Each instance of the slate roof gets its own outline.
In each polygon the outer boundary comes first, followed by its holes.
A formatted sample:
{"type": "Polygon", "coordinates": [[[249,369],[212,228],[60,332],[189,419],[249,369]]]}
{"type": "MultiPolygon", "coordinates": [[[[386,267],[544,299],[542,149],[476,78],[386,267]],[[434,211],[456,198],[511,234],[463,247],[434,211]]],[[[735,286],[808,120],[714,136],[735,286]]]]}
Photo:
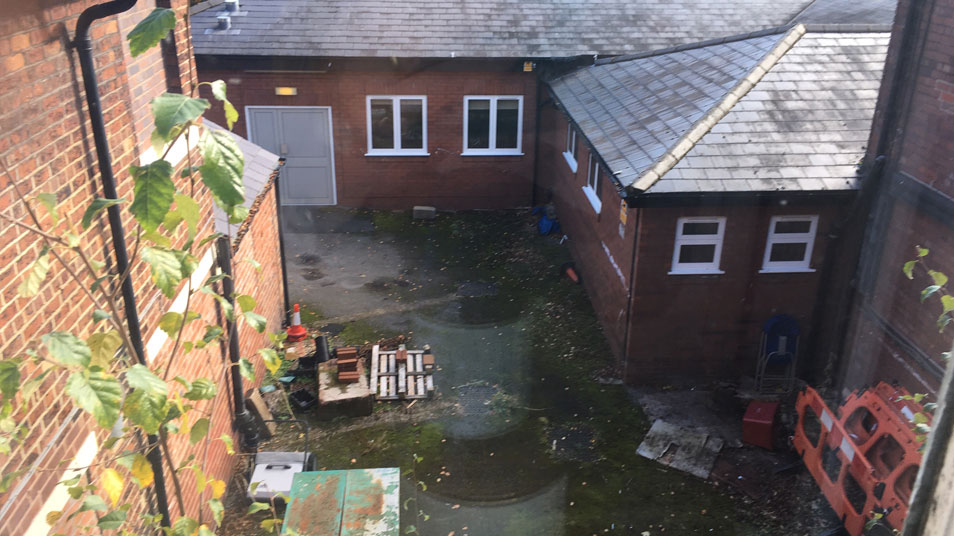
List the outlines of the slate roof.
{"type": "Polygon", "coordinates": [[[805,32],[805,26],[798,26],[683,50],[666,51],[606,61],[576,71],[550,83],[552,92],[622,186],[648,193],[673,193],[843,190],[856,188],[855,167],[863,155],[875,106],[889,38],[889,33],[805,32]]]}
{"type": "MultiPolygon", "coordinates": [[[[250,207],[264,187],[272,173],[278,166],[279,156],[274,154],[238,135],[230,132],[244,154],[244,162],[243,181],[246,189],[244,206],[250,207]]],[[[214,210],[215,232],[227,233],[229,228],[228,216],[215,205],[214,210]]],[[[224,131],[224,127],[206,119],[202,123],[209,128],[224,131]]],[[[231,225],[231,233],[233,237],[240,225],[231,225]]]]}
{"type": "Polygon", "coordinates": [[[272,56],[469,57],[564,57],[580,55],[615,55],[646,51],[787,24],[810,4],[809,0],[391,0],[240,0],[239,13],[231,17],[231,30],[216,31],[217,16],[225,10],[220,0],[211,0],[192,9],[193,44],[196,54],[272,56]]]}

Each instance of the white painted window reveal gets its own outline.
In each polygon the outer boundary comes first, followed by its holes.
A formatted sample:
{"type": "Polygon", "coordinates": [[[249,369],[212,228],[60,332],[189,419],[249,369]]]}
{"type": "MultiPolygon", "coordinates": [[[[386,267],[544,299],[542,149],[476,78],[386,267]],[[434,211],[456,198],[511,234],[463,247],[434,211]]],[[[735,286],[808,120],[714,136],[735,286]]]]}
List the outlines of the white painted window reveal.
{"type": "Polygon", "coordinates": [[[566,146],[563,155],[572,172],[576,173],[578,168],[577,159],[577,134],[571,123],[567,124],[566,146]]]}
{"type": "Polygon", "coordinates": [[[583,188],[583,192],[596,213],[600,213],[602,204],[601,200],[600,171],[599,160],[591,153],[588,158],[587,177],[587,183],[583,188]]]}
{"type": "Polygon", "coordinates": [[[818,215],[806,216],[775,216],[771,218],[762,267],[759,273],[796,272],[815,272],[810,266],[813,247],[817,229],[818,215]]]}
{"type": "Polygon", "coordinates": [[[523,96],[464,96],[463,136],[463,156],[521,155],[523,102],[523,96]]]}
{"type": "Polygon", "coordinates": [[[427,105],[426,96],[367,96],[367,116],[368,150],[365,156],[428,156],[427,147],[427,105]]]}
{"type": "Polygon", "coordinates": [[[678,219],[671,271],[670,275],[705,274],[721,274],[725,272],[720,269],[721,252],[725,229],[726,217],[687,217],[678,219]]]}

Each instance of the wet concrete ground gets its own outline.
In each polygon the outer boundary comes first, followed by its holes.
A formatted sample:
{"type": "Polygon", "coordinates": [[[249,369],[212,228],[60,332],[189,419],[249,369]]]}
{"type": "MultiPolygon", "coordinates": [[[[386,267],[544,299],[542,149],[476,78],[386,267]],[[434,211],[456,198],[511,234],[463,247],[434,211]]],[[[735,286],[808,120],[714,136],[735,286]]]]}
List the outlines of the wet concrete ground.
{"type": "Polygon", "coordinates": [[[559,268],[568,254],[553,238],[537,236],[527,215],[512,213],[440,214],[434,222],[416,222],[406,213],[301,208],[286,210],[285,247],[291,300],[302,304],[309,327],[332,333],[341,344],[359,344],[398,334],[410,336],[409,349],[429,344],[437,357],[436,399],[415,404],[379,402],[372,417],[314,424],[318,466],[330,469],[394,466],[402,467],[402,530],[425,535],[700,534],[804,534],[773,512],[760,512],[751,501],[717,483],[704,481],[644,460],[634,452],[650,424],[625,386],[596,382],[596,377],[612,377],[614,364],[583,289],[560,277],[559,268]]]}

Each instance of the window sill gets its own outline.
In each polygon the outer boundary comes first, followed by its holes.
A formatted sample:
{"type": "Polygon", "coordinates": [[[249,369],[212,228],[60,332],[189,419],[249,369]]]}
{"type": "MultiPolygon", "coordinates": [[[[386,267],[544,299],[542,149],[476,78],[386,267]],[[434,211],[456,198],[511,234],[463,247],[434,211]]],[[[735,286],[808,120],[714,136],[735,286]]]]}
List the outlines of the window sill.
{"type": "Polygon", "coordinates": [[[577,162],[570,153],[564,151],[563,155],[572,172],[575,173],[577,172],[578,166],[577,162]]]}
{"type": "Polygon", "coordinates": [[[720,275],[725,273],[724,271],[716,269],[682,269],[676,268],[676,269],[669,271],[667,275],[720,275]]]}
{"type": "Polygon", "coordinates": [[[757,272],[760,273],[813,273],[817,271],[811,268],[797,267],[764,267],[757,272]]]}
{"type": "Polygon", "coordinates": [[[518,150],[502,150],[476,149],[478,150],[471,149],[460,152],[460,156],[522,156],[525,154],[518,150]]]}
{"type": "Polygon", "coordinates": [[[403,157],[410,156],[430,156],[429,152],[416,150],[414,151],[391,150],[389,151],[374,151],[366,153],[364,156],[369,157],[392,156],[399,156],[403,157]]]}
{"type": "Polygon", "coordinates": [[[593,208],[596,214],[599,214],[601,210],[601,201],[598,196],[596,192],[588,185],[581,188],[593,208]]]}

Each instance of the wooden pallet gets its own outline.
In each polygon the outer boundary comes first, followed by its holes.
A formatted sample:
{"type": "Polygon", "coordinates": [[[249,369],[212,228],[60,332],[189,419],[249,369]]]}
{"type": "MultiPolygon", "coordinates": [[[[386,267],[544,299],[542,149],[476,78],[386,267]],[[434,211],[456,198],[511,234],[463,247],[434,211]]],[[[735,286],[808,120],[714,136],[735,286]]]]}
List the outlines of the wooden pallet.
{"type": "Polygon", "coordinates": [[[371,371],[371,388],[375,393],[377,399],[386,400],[411,399],[420,399],[427,398],[432,395],[434,391],[433,370],[426,371],[424,367],[423,350],[407,350],[407,359],[405,363],[397,362],[397,351],[381,351],[378,345],[374,345],[372,350],[371,371]]]}

